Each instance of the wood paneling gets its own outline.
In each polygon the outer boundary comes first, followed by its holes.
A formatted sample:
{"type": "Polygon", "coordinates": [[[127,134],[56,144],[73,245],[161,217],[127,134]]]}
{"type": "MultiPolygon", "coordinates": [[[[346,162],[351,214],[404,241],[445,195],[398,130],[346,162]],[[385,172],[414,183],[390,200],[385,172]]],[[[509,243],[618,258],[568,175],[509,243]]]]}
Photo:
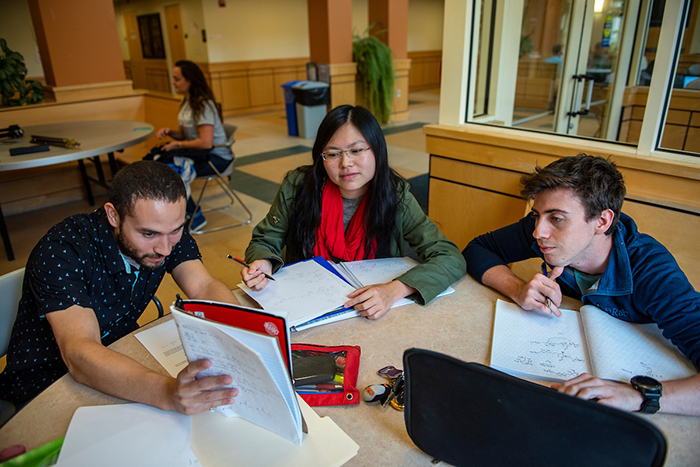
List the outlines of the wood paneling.
{"type": "Polygon", "coordinates": [[[456,183],[430,178],[429,197],[430,201],[429,216],[446,236],[451,240],[462,250],[470,240],[479,235],[512,223],[522,217],[527,203],[521,199],[456,183]]]}
{"type": "Polygon", "coordinates": [[[519,178],[521,174],[532,172],[536,165],[544,166],[561,157],[583,152],[612,158],[624,176],[628,194],[622,210],[635,219],[641,231],[652,235],[669,249],[696,288],[700,288],[700,249],[696,248],[697,233],[700,229],[700,165],[662,159],[638,156],[622,152],[598,151],[583,143],[564,143],[557,141],[469,128],[457,128],[444,125],[429,125],[424,128],[427,150],[431,155],[429,213],[431,218],[440,224],[441,230],[462,248],[475,236],[513,222],[522,216],[525,210],[525,201],[515,197],[520,191],[519,178]]]}
{"type": "MultiPolygon", "coordinates": [[[[700,93],[695,90],[673,89],[660,146],[666,149],[683,150],[697,153],[700,145],[697,141],[698,129],[700,129],[700,93]]],[[[623,103],[623,111],[621,121],[621,130],[619,136],[619,141],[634,143],[638,142],[645,110],[648,93],[648,87],[626,88],[623,103]]]]}
{"type": "Polygon", "coordinates": [[[442,60],[442,50],[434,50],[432,51],[409,52],[407,55],[411,62],[409,78],[409,90],[410,92],[428,89],[440,88],[440,76],[442,60]]]}
{"type": "Polygon", "coordinates": [[[215,63],[202,63],[198,64],[207,77],[215,97],[222,105],[222,111],[225,116],[244,113],[284,108],[284,99],[281,85],[289,81],[306,79],[306,57],[296,59],[289,59],[215,63]]]}

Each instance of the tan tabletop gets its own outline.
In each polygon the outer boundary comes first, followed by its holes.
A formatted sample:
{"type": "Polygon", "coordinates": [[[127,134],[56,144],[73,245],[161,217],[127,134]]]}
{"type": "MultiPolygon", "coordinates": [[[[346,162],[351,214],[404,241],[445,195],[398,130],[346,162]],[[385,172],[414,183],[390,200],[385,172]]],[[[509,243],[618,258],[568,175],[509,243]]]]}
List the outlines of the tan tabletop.
{"type": "MultiPolygon", "coordinates": [[[[392,310],[378,321],[356,318],[327,325],[292,334],[292,342],[331,345],[359,345],[362,349],[358,388],[384,381],[376,373],[378,369],[391,364],[401,369],[404,350],[413,347],[438,351],[466,361],[488,363],[495,305],[499,294],[479,284],[468,276],[454,285],[455,294],[437,299],[425,307],[410,305],[392,310]]],[[[429,466],[431,458],[414,446],[406,431],[402,412],[362,402],[358,405],[341,407],[315,407],[319,416],[330,416],[360,447],[358,455],[348,462],[348,466],[384,465],[429,466]]],[[[31,449],[64,435],[74,412],[79,406],[112,404],[124,401],[100,393],[76,382],[67,374],[37,397],[0,430],[0,449],[15,444],[22,444],[31,449]]],[[[641,416],[658,426],[667,438],[668,452],[666,466],[698,466],[700,457],[700,417],[691,417],[657,414],[641,416]]],[[[166,373],[133,336],[129,335],[110,347],[160,372],[166,373]]],[[[577,309],[581,303],[571,300],[564,303],[564,308],[577,309]]]]}
{"type": "Polygon", "coordinates": [[[153,133],[153,127],[148,123],[116,120],[68,122],[29,126],[23,127],[24,133],[23,137],[16,139],[4,139],[0,145],[0,172],[52,165],[79,160],[124,149],[149,139],[153,133]],[[73,139],[79,142],[80,146],[71,149],[54,146],[49,146],[49,151],[13,156],[9,153],[10,148],[31,146],[30,141],[31,135],[46,136],[73,139]]]}

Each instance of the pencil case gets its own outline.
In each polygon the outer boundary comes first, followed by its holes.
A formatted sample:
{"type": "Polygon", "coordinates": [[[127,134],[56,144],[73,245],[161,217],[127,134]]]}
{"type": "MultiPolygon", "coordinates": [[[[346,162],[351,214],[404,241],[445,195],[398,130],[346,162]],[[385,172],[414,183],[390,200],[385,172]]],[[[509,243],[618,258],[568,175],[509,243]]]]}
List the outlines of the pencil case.
{"type": "Polygon", "coordinates": [[[359,404],[360,394],[356,386],[359,370],[361,350],[360,346],[327,346],[312,344],[291,344],[292,362],[295,358],[329,354],[334,356],[336,363],[336,373],[333,383],[339,388],[326,390],[322,389],[296,389],[297,393],[311,406],[355,405],[359,404]]]}

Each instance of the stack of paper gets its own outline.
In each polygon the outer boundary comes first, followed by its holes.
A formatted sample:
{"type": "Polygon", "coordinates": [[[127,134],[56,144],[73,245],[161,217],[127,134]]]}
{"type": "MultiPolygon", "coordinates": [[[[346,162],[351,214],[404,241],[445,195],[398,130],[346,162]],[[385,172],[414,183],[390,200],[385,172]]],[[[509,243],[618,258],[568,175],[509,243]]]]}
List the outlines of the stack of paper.
{"type": "MultiPolygon", "coordinates": [[[[356,290],[369,285],[389,283],[420,263],[406,257],[377,259],[338,263],[331,263],[320,257],[283,267],[262,291],[253,291],[242,283],[238,286],[266,310],[289,311],[288,324],[297,331],[358,316],[360,313],[351,308],[343,308],[343,304],[349,300],[347,295],[356,290]]],[[[413,303],[410,299],[404,298],[394,303],[393,308],[413,303]]],[[[454,293],[454,289],[448,287],[440,296],[454,293]]]]}
{"type": "Polygon", "coordinates": [[[277,311],[286,311],[288,315],[288,325],[292,327],[310,320],[336,309],[348,300],[347,295],[353,292],[355,288],[320,264],[315,260],[308,260],[286,266],[274,275],[275,281],[269,281],[267,286],[262,291],[254,291],[242,283],[238,286],[266,310],[277,311]]]}

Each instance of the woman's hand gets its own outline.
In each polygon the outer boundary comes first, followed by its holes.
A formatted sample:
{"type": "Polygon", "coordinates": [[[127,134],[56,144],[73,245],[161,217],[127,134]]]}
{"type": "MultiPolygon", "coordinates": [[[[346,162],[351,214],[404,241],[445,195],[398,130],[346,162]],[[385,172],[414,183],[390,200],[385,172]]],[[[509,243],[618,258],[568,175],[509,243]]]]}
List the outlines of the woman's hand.
{"type": "Polygon", "coordinates": [[[167,136],[169,136],[171,131],[170,128],[160,128],[156,134],[156,135],[159,139],[163,139],[167,136]]]}
{"type": "Polygon", "coordinates": [[[261,260],[257,260],[251,263],[249,267],[244,267],[241,271],[241,277],[246,285],[253,290],[259,291],[265,288],[269,281],[264,274],[272,275],[272,266],[269,260],[262,259],[261,260]]]}
{"type": "Polygon", "coordinates": [[[417,291],[400,281],[395,280],[386,284],[377,284],[364,287],[355,291],[347,296],[352,299],[344,304],[345,308],[353,307],[363,316],[369,319],[377,319],[387,312],[396,301],[409,295],[417,291]]]}
{"type": "Polygon", "coordinates": [[[168,151],[176,149],[182,149],[182,142],[177,141],[173,141],[166,144],[160,149],[163,151],[168,151]]]}

